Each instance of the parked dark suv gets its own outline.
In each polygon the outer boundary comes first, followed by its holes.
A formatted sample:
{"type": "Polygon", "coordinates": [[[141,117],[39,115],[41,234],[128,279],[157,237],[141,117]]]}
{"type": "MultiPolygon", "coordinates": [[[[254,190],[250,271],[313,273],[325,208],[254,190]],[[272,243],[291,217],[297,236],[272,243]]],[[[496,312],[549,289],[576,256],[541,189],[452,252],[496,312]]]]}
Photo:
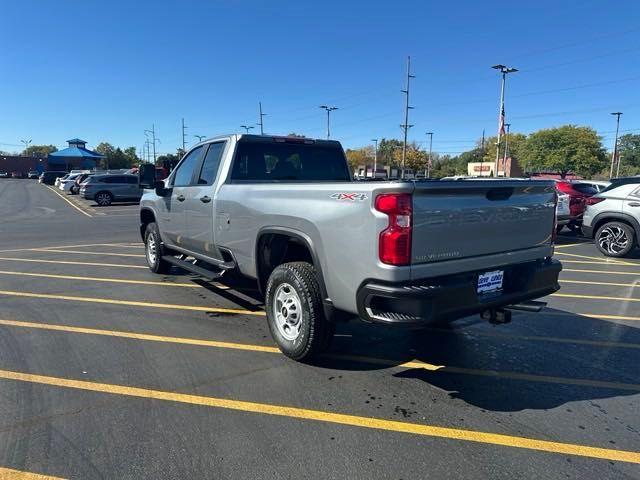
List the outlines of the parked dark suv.
{"type": "Polygon", "coordinates": [[[69,172],[61,171],[45,171],[40,175],[39,179],[39,183],[50,185],[54,184],[57,178],[65,176],[69,172]]]}

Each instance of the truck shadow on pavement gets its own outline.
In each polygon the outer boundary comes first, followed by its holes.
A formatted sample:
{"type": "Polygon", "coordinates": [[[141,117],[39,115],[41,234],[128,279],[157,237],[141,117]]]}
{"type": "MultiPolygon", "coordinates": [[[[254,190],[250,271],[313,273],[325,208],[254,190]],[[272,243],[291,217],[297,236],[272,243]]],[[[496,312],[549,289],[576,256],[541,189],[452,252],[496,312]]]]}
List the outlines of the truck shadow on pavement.
{"type": "Polygon", "coordinates": [[[509,412],[530,409],[551,409],[571,402],[639,394],[640,390],[640,329],[551,309],[533,318],[515,315],[512,325],[495,327],[485,325],[466,330],[457,321],[450,330],[440,328],[416,331],[402,330],[352,323],[340,326],[330,354],[314,362],[319,367],[342,370],[373,370],[401,366],[402,371],[390,374],[396,378],[427,384],[447,392],[450,398],[457,399],[485,410],[509,412]],[[367,358],[398,359],[382,365],[366,362],[367,358]],[[414,362],[426,362],[428,367],[413,367],[414,362]],[[596,344],[578,343],[582,340],[596,344]],[[413,362],[404,368],[405,362],[413,362]]]}

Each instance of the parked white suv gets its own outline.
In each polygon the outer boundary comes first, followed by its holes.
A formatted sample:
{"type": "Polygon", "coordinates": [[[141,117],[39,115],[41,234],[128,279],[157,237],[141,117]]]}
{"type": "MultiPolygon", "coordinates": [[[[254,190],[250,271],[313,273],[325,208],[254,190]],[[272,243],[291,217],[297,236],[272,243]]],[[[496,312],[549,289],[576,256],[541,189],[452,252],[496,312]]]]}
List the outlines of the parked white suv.
{"type": "Polygon", "coordinates": [[[591,197],[586,199],[587,208],[584,214],[582,229],[585,236],[594,238],[596,245],[600,252],[607,256],[614,257],[622,257],[628,255],[634,247],[638,246],[638,240],[640,236],[640,177],[626,177],[612,180],[611,185],[601,192],[591,197]]]}

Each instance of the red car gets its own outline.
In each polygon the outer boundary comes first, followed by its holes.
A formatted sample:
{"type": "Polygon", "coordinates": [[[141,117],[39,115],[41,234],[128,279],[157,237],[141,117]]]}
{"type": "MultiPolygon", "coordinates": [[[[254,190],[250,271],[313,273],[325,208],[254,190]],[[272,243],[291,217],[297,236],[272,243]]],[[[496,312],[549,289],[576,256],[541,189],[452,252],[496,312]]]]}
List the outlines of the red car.
{"type": "Polygon", "coordinates": [[[566,225],[570,230],[579,233],[581,228],[583,215],[586,208],[586,199],[598,193],[596,189],[590,185],[581,183],[578,181],[571,182],[561,180],[556,182],[557,189],[562,192],[569,195],[570,222],[566,225]]]}

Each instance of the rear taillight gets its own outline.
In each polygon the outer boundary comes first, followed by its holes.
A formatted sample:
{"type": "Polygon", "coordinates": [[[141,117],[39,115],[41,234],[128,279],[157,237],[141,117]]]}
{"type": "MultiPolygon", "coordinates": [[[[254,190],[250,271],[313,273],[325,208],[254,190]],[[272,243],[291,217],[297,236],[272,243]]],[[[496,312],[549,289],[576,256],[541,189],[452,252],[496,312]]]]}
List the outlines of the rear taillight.
{"type": "Polygon", "coordinates": [[[588,197],[586,200],[586,205],[594,205],[599,203],[605,200],[605,198],[597,197],[588,197]]]}
{"type": "Polygon", "coordinates": [[[375,209],[389,216],[387,228],[380,233],[379,238],[379,257],[380,261],[386,264],[398,266],[409,265],[411,258],[412,206],[412,198],[410,194],[402,193],[403,194],[382,194],[377,196],[375,202],[375,209]]]}

